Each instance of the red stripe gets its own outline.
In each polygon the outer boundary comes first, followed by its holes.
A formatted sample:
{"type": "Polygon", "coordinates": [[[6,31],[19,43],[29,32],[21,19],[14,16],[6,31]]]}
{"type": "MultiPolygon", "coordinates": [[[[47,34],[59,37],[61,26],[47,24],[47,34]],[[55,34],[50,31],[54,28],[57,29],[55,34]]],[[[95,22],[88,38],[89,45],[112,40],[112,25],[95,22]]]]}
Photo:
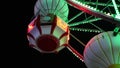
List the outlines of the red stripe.
{"type": "Polygon", "coordinates": [[[70,48],[71,52],[75,54],[73,55],[76,55],[76,57],[83,61],[84,58],[83,55],[82,55],[71,46],[72,45],[67,44],[67,45],[64,46],[68,46],[66,47],[70,48]]]}
{"type": "Polygon", "coordinates": [[[60,36],[59,40],[63,37],[68,35],[69,33],[69,29],[67,27],[67,31],[60,36]]]}
{"type": "Polygon", "coordinates": [[[53,34],[55,28],[57,23],[57,17],[55,15],[53,22],[52,23],[51,34],[53,34]]]}
{"type": "Polygon", "coordinates": [[[32,34],[28,33],[27,32],[27,36],[31,37],[34,41],[35,40],[34,36],[32,34]]]}
{"type": "Polygon", "coordinates": [[[38,29],[40,34],[42,34],[42,30],[40,26],[40,16],[39,14],[36,20],[35,19],[36,26],[38,29]]]}
{"type": "Polygon", "coordinates": [[[35,45],[33,44],[29,44],[30,47],[35,47],[35,45]]]}

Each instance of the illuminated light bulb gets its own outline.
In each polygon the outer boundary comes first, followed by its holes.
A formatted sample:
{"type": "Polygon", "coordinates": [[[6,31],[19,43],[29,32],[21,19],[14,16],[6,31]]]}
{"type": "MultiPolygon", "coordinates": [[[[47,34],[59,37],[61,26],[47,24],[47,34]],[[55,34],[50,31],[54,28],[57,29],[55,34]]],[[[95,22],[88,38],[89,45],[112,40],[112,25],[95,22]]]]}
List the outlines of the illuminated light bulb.
{"type": "Polygon", "coordinates": [[[85,31],[86,32],[87,32],[86,28],[85,31]]]}
{"type": "Polygon", "coordinates": [[[79,2],[80,5],[83,5],[81,4],[83,3],[79,2]]]}
{"type": "Polygon", "coordinates": [[[89,6],[91,9],[95,9],[93,7],[89,6]]]}
{"type": "Polygon", "coordinates": [[[84,6],[88,8],[88,5],[86,5],[84,6]]]}
{"type": "Polygon", "coordinates": [[[104,14],[107,14],[105,11],[104,14]]]}
{"type": "Polygon", "coordinates": [[[82,6],[86,6],[86,5],[82,3],[82,6]]]}
{"type": "Polygon", "coordinates": [[[94,9],[96,12],[96,8],[93,7],[93,11],[94,9]]]}
{"type": "Polygon", "coordinates": [[[103,11],[99,11],[102,13],[103,13],[103,11]]]}
{"type": "Polygon", "coordinates": [[[110,16],[110,13],[107,13],[108,16],[110,16]]]}
{"type": "Polygon", "coordinates": [[[101,10],[96,9],[96,11],[100,12],[99,11],[101,10]]]}
{"type": "Polygon", "coordinates": [[[87,7],[91,9],[90,5],[89,7],[88,5],[87,7]]]}

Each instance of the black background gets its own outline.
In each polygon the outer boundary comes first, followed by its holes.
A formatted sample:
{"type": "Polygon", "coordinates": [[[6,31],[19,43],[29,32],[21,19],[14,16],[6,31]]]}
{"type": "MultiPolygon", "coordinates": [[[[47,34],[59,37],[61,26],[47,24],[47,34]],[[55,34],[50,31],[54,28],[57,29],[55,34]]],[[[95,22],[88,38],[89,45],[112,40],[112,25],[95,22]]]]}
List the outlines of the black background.
{"type": "MultiPolygon", "coordinates": [[[[5,60],[7,61],[3,62],[6,64],[3,66],[9,66],[19,68],[19,67],[24,68],[24,67],[39,68],[46,68],[59,67],[63,67],[82,68],[86,68],[85,64],[77,58],[69,51],[66,48],[59,52],[60,53],[54,54],[42,54],[36,50],[32,48],[28,47],[28,42],[26,36],[27,25],[29,24],[33,15],[34,7],[34,3],[35,5],[36,0],[18,0],[14,1],[8,1],[4,2],[4,9],[2,11],[4,10],[5,13],[4,18],[5,18],[4,21],[5,22],[7,23],[3,23],[7,30],[4,30],[4,33],[1,33],[5,35],[4,37],[5,41],[4,46],[5,44],[8,45],[4,47],[3,50],[4,51],[3,56],[5,56],[5,60]],[[8,6],[5,6],[6,5],[8,6]]],[[[73,34],[79,37],[82,37],[80,38],[84,43],[88,43],[87,42],[91,37],[95,35],[96,34],[90,33],[85,33],[73,32],[73,34]]],[[[71,45],[82,54],[84,49],[84,47],[79,44],[78,43],[78,42],[71,37],[70,42],[71,45]]],[[[70,13],[69,17],[73,17],[73,16],[75,13],[74,8],[70,8],[70,13]]],[[[111,30],[113,28],[112,26],[111,30]]],[[[76,12],[77,14],[77,9],[76,12]]],[[[107,24],[108,26],[108,23],[107,24]]],[[[72,34],[72,31],[71,32],[72,34]]]]}

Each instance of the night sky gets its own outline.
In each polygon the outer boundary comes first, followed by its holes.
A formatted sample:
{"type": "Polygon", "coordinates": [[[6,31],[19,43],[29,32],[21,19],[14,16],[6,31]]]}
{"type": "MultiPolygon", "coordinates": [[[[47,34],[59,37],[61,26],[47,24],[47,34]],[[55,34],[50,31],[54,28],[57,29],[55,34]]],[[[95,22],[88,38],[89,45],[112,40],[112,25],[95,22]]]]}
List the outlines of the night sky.
{"type": "MultiPolygon", "coordinates": [[[[6,29],[9,31],[10,29],[9,36],[11,41],[12,38],[12,42],[7,46],[11,48],[8,48],[9,51],[6,52],[7,56],[9,56],[7,62],[8,63],[12,63],[11,66],[14,67],[20,67],[25,68],[23,67],[39,68],[43,68],[62,67],[69,67],[69,66],[73,68],[86,68],[85,64],[77,58],[66,48],[65,48],[58,53],[56,54],[42,54],[36,50],[32,48],[28,47],[28,43],[26,35],[27,30],[27,26],[30,22],[33,15],[34,7],[34,3],[35,5],[36,0],[18,0],[11,2],[7,2],[9,3],[7,7],[5,8],[10,8],[9,10],[7,9],[7,14],[8,14],[7,18],[10,18],[9,22],[11,26],[7,25],[11,28],[6,29]]],[[[78,37],[78,38],[86,44],[90,39],[91,38],[95,35],[97,34],[95,33],[88,33],[71,31],[71,33],[78,37]]],[[[84,47],[80,44],[74,39],[71,36],[69,41],[70,45],[74,47],[79,53],[83,54],[84,47]]],[[[69,6],[70,7],[70,11],[69,18],[73,17],[75,15],[79,12],[78,10],[74,8],[69,6]]],[[[106,25],[100,25],[104,28],[106,28],[108,24],[108,22],[107,22],[106,25]]],[[[114,28],[111,26],[110,25],[111,29],[104,29],[107,30],[111,30],[114,28]]],[[[106,21],[102,21],[102,22],[106,22],[106,21]]]]}

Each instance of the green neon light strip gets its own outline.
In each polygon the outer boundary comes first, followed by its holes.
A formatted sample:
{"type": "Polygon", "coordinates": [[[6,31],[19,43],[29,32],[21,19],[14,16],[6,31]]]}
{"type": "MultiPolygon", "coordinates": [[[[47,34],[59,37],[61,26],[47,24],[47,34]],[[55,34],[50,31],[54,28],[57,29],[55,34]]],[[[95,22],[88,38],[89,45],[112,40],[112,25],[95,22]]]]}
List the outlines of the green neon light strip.
{"type": "Polygon", "coordinates": [[[74,24],[69,24],[69,26],[76,26],[82,24],[84,23],[82,22],[85,22],[89,19],[93,17],[94,16],[91,16],[87,18],[80,23],[81,22],[72,23],[74,24]]]}
{"type": "Polygon", "coordinates": [[[76,22],[72,24],[69,24],[69,26],[77,26],[77,25],[89,23],[94,22],[102,19],[100,18],[93,18],[95,19],[85,20],[78,22],[76,22]]]}
{"type": "Polygon", "coordinates": [[[89,23],[98,29],[102,32],[106,32],[104,30],[92,23],[89,23]]]}
{"type": "MultiPolygon", "coordinates": [[[[96,5],[96,3],[94,2],[85,2],[85,4],[96,5]]],[[[102,6],[106,6],[106,3],[102,3],[98,2],[97,5],[102,6]]],[[[109,4],[108,6],[110,7],[114,7],[113,4],[109,4]]],[[[120,7],[120,5],[117,4],[117,7],[120,7]]]]}
{"type": "Polygon", "coordinates": [[[115,1],[116,0],[112,0],[113,6],[114,4],[114,8],[115,10],[117,15],[120,15],[119,11],[118,10],[117,5],[115,1]]]}
{"type": "Polygon", "coordinates": [[[98,0],[96,2],[96,9],[98,9],[98,0]]]}
{"type": "Polygon", "coordinates": [[[102,11],[109,7],[109,4],[112,2],[110,0],[106,3],[105,8],[102,9],[102,11]]]}
{"type": "MultiPolygon", "coordinates": [[[[114,19],[116,24],[117,23],[120,21],[119,19],[120,15],[118,15],[111,13],[104,12],[104,9],[105,11],[108,7],[109,9],[109,6],[107,6],[113,2],[110,0],[106,3],[105,7],[101,10],[99,10],[95,8],[85,4],[85,1],[84,3],[82,2],[80,1],[82,0],[77,1],[79,0],[72,0],[74,3],[84,6],[90,9],[91,10],[96,12],[97,13],[98,11],[98,14],[103,15],[103,18],[105,14],[107,18],[105,19],[109,21],[110,18],[111,20],[114,19]],[[108,14],[109,14],[109,15],[108,16],[108,14]]],[[[96,2],[95,1],[95,3],[96,3],[96,2]]],[[[109,10],[109,12],[110,12],[110,11],[109,10]]]]}
{"type": "Polygon", "coordinates": [[[73,20],[84,13],[85,12],[81,12],[75,16],[68,21],[67,23],[71,22],[73,20]]]}
{"type": "Polygon", "coordinates": [[[96,29],[92,29],[82,28],[70,28],[70,30],[75,31],[77,31],[88,32],[101,33],[101,31],[96,29]]]}

